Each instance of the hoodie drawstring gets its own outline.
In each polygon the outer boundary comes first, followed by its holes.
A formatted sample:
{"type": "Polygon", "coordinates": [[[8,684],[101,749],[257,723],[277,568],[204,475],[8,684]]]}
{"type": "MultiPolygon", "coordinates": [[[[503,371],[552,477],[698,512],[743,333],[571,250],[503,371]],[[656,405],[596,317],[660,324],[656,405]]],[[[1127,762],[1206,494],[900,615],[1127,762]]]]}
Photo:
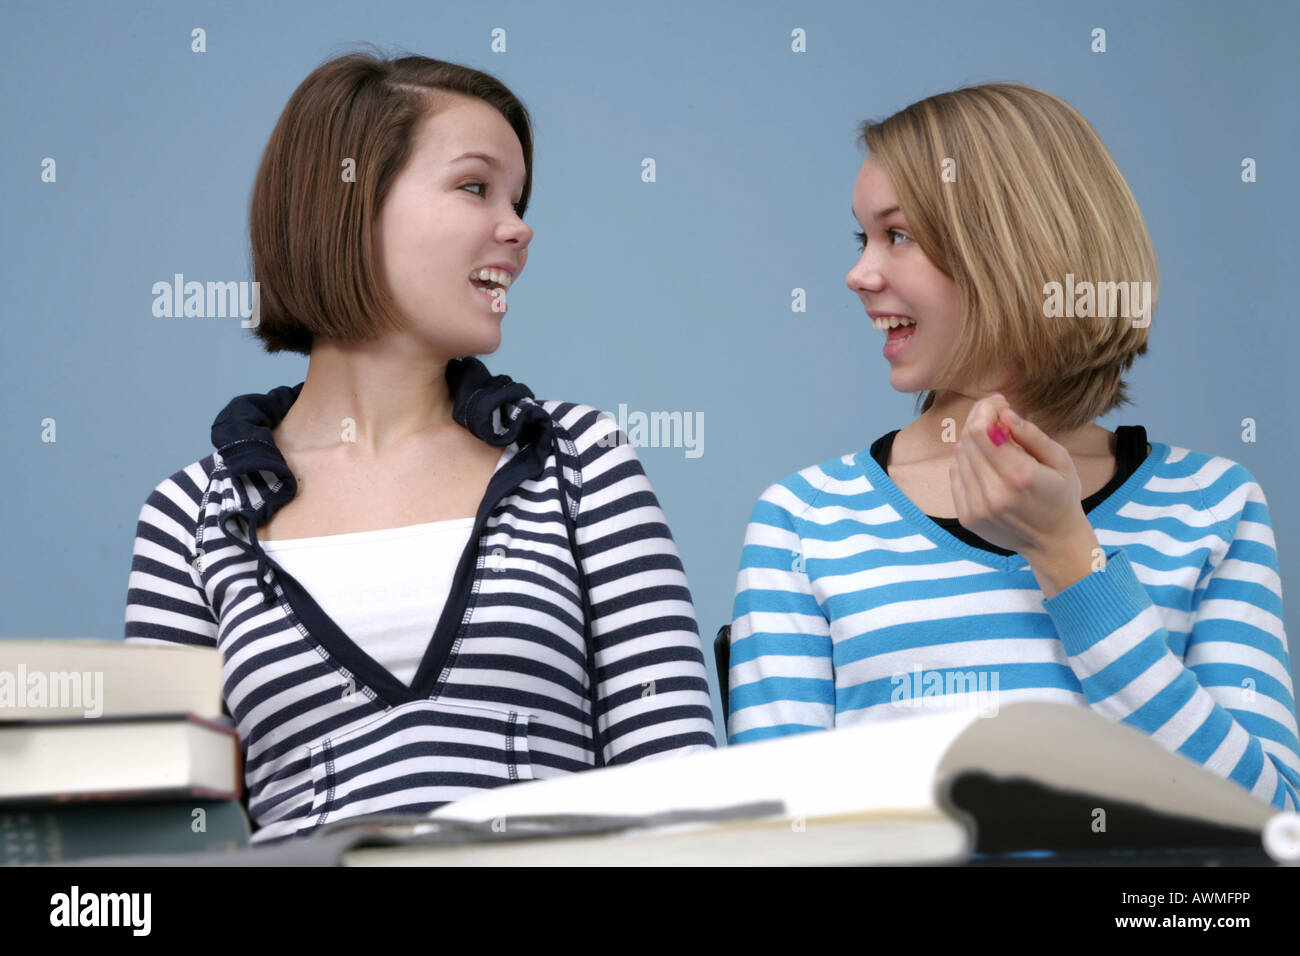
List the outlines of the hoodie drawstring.
{"type": "Polygon", "coordinates": [[[257,584],[261,593],[274,603],[275,597],[273,589],[266,581],[266,574],[271,566],[264,552],[257,544],[256,529],[252,516],[244,512],[234,512],[222,517],[222,528],[228,538],[246,555],[254,558],[256,567],[257,584]],[[226,522],[235,517],[243,518],[248,526],[250,541],[246,542],[239,535],[230,533],[229,529],[225,527],[226,522]]]}

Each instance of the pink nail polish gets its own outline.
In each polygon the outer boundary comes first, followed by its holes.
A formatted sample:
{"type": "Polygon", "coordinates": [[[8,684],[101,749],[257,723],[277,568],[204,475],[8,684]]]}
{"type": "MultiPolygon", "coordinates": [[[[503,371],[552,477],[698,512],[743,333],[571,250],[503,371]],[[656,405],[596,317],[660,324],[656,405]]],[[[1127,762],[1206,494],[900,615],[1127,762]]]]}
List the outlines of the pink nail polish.
{"type": "Polygon", "coordinates": [[[1000,425],[995,423],[989,427],[987,433],[989,438],[995,446],[1000,446],[1008,440],[1009,435],[1000,425]]]}

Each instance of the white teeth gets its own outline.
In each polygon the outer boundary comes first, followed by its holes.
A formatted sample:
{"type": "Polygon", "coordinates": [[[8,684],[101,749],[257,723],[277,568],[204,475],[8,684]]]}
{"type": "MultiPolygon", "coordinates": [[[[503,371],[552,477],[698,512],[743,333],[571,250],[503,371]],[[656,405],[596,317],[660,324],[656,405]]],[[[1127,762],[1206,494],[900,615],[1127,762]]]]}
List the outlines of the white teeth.
{"type": "Polygon", "coordinates": [[[878,331],[886,331],[904,325],[915,325],[915,322],[909,318],[896,316],[873,318],[873,327],[878,331]]]}
{"type": "Polygon", "coordinates": [[[502,270],[487,268],[482,268],[472,271],[469,279],[474,280],[488,281],[498,286],[503,290],[507,289],[510,285],[512,281],[510,274],[502,270]]]}

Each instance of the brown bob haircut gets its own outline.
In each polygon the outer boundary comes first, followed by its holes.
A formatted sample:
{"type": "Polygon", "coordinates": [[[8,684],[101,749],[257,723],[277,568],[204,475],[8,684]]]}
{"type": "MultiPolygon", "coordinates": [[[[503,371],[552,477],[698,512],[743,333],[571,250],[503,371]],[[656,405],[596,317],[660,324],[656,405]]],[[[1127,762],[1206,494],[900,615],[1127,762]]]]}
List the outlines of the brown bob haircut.
{"type": "Polygon", "coordinates": [[[1147,348],[1149,326],[1158,292],[1157,262],[1151,240],[1135,199],[1099,135],[1077,110],[1056,96],[1019,84],[994,83],[947,92],[916,102],[882,121],[862,123],[858,143],[874,155],[889,179],[916,242],[930,261],[956,283],[965,315],[948,360],[919,405],[922,412],[933,406],[937,390],[978,383],[979,376],[1010,362],[1016,379],[1002,391],[1012,406],[1049,434],[1075,430],[1120,405],[1129,404],[1122,375],[1147,348]],[[1150,311],[1140,325],[1127,318],[1046,318],[1046,284],[1067,282],[1067,275],[1094,283],[1151,282],[1150,311]]]}
{"type": "Polygon", "coordinates": [[[306,77],[291,96],[270,137],[253,188],[250,209],[251,265],[260,293],[260,322],[254,331],[268,352],[287,350],[309,355],[316,336],[347,342],[369,340],[406,323],[381,276],[374,239],[374,223],[392,183],[410,156],[419,122],[455,104],[457,96],[478,99],[497,109],[514,130],[522,147],[526,173],[518,213],[523,216],[529,201],[532,179],[532,140],[530,116],[518,98],[495,77],[465,66],[414,55],[392,59],[356,51],[325,62],[306,77]],[[348,159],[354,163],[354,182],[344,178],[348,159]]]}

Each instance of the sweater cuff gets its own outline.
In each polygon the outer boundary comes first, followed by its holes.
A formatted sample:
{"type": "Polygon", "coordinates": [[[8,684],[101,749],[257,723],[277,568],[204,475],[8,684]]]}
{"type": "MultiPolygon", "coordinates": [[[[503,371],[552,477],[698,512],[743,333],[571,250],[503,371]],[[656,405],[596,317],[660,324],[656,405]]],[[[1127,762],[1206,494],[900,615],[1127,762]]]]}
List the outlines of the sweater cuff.
{"type": "Polygon", "coordinates": [[[1107,554],[1107,564],[1043,602],[1068,655],[1073,656],[1080,654],[1126,625],[1152,604],[1150,596],[1137,578],[1124,549],[1120,547],[1107,554]]]}

